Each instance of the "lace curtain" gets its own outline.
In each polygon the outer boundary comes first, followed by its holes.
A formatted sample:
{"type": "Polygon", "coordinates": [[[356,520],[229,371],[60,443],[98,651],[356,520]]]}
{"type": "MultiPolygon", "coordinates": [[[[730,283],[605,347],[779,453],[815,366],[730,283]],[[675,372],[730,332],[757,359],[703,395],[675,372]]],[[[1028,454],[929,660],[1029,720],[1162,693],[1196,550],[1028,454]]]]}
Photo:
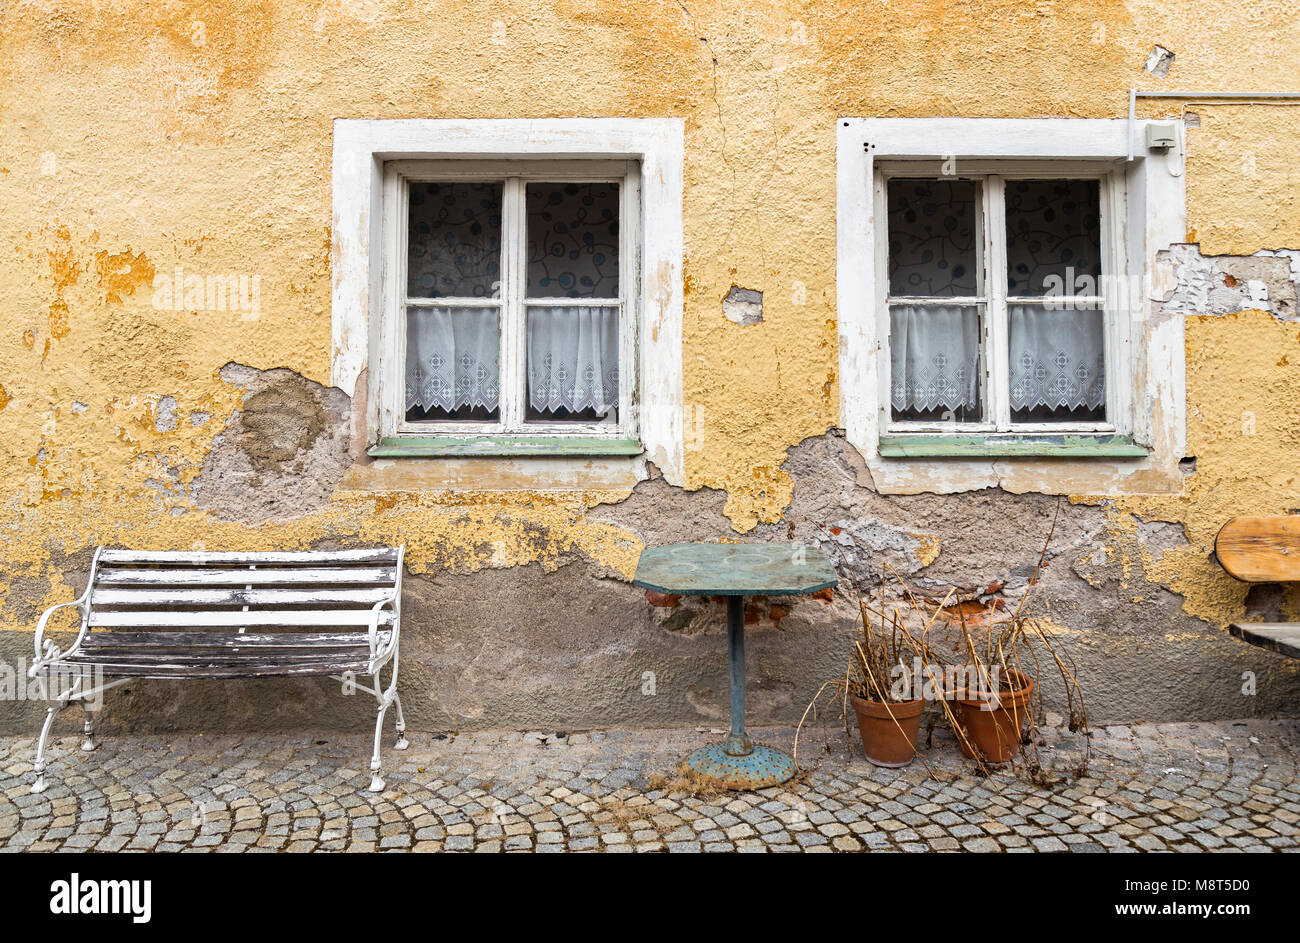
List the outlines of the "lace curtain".
{"type": "Polygon", "coordinates": [[[1009,326],[1010,401],[1013,411],[1041,408],[1052,410],[1098,410],[1105,405],[1103,312],[1093,310],[1049,309],[1041,307],[1012,305],[1008,308],[1009,326]]]}
{"type": "Polygon", "coordinates": [[[537,411],[552,412],[562,408],[572,413],[590,409],[601,415],[618,406],[619,391],[618,370],[618,309],[613,307],[531,307],[528,312],[527,361],[528,404],[537,411]]]}
{"type": "MultiPolygon", "coordinates": [[[[1009,339],[1010,401],[1013,412],[1044,410],[1067,413],[1102,410],[1105,404],[1104,336],[1102,312],[1013,305],[1008,307],[1009,339]]],[[[978,408],[979,324],[976,308],[953,306],[899,306],[891,309],[891,401],[896,414],[944,411],[955,415],[978,408]]]]}
{"type": "Polygon", "coordinates": [[[449,412],[480,407],[490,411],[497,411],[499,400],[499,325],[497,308],[411,308],[407,316],[406,379],[405,400],[407,410],[440,408],[449,412]]]}
{"type": "Polygon", "coordinates": [[[943,410],[957,413],[978,408],[979,320],[976,308],[960,306],[896,306],[890,310],[891,400],[896,413],[943,410]]]}

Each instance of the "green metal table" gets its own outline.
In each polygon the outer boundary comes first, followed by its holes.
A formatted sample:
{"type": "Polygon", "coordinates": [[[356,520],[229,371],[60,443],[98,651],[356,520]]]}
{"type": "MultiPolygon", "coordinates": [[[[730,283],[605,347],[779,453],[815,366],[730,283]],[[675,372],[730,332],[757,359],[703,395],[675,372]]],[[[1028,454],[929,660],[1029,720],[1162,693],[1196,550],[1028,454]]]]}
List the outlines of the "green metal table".
{"type": "Polygon", "coordinates": [[[805,594],[836,586],[838,581],[826,553],[817,547],[795,543],[780,542],[759,544],[679,543],[648,549],[641,554],[633,585],[669,595],[726,596],[730,666],[731,733],[724,743],[705,746],[687,757],[687,766],[703,777],[729,789],[755,789],[786,782],[797,772],[793,758],[782,751],[752,743],[744,727],[745,693],[744,622],[746,596],[781,596],[805,594]]]}

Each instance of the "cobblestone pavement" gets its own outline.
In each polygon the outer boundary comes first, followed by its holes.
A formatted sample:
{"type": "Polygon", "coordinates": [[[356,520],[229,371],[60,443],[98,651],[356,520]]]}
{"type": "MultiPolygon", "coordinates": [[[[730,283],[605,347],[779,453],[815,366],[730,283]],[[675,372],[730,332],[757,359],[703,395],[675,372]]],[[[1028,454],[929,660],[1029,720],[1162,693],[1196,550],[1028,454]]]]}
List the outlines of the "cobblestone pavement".
{"type": "MultiPolygon", "coordinates": [[[[858,850],[1087,851],[1185,850],[1260,851],[1296,849],[1300,837],[1300,781],[1297,777],[1300,720],[1104,728],[1093,733],[1091,766],[1085,776],[1038,787],[1003,773],[980,778],[941,731],[921,762],[899,771],[874,768],[835,731],[828,750],[821,730],[801,736],[800,761],[807,771],[789,785],[749,793],[693,794],[675,770],[681,757],[717,734],[698,730],[525,733],[494,732],[442,737],[416,732],[406,754],[385,747],[387,791],[378,797],[364,791],[370,738],[357,733],[104,737],[95,753],[81,754],[78,737],[63,737],[52,746],[49,790],[30,795],[32,738],[0,738],[0,850],[362,851],[396,849],[464,851],[854,851],[858,850]]],[[[1043,765],[1062,771],[1078,764],[1079,738],[1051,731],[1043,765]]],[[[792,729],[753,730],[757,740],[789,747],[792,729]]]]}

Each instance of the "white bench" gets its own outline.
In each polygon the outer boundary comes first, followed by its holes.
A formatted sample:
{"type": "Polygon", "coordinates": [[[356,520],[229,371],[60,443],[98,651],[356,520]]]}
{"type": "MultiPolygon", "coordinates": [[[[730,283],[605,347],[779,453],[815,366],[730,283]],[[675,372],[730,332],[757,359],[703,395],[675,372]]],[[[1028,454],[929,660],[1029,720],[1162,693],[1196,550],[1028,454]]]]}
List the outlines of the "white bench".
{"type": "Polygon", "coordinates": [[[100,548],[95,551],[86,590],[77,600],[54,606],[42,613],[35,632],[36,657],[29,671],[50,703],[37,745],[33,793],[45,791],[46,745],[55,715],[74,701],[85,710],[83,751],[95,749],[91,705],[102,692],[133,679],[242,679],[326,675],[374,696],[378,703],[369,791],[382,792],[380,740],[384,716],[390,704],[396,708],[397,750],[406,749],[405,724],[397,688],[403,547],[328,551],[244,552],[150,552],[100,548]],[[80,610],[80,622],[75,640],[64,650],[45,634],[52,614],[70,606],[80,610]],[[389,686],[380,685],[380,671],[389,666],[389,686]],[[370,676],[372,688],[356,682],[357,675],[370,676]]]}

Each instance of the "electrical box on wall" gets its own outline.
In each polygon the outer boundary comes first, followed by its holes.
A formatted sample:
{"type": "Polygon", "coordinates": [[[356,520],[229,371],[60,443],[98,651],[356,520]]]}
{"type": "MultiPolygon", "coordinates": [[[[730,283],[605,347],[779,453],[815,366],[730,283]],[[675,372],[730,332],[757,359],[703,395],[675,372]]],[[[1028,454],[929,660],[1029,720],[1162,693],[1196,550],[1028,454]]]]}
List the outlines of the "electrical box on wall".
{"type": "Polygon", "coordinates": [[[1164,150],[1176,147],[1177,143],[1177,131],[1175,123],[1171,121],[1163,121],[1159,122],[1149,122],[1146,126],[1146,146],[1150,149],[1157,149],[1164,150]]]}

